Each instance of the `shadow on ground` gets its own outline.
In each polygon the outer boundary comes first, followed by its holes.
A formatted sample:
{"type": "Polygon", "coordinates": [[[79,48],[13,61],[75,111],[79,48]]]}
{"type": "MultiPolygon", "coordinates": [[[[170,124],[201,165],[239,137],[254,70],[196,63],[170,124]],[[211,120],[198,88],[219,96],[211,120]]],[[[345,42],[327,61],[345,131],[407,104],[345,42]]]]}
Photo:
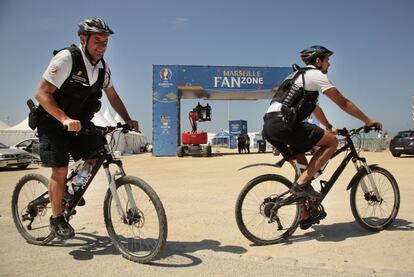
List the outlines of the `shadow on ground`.
{"type": "MultiPolygon", "coordinates": [[[[371,232],[362,228],[356,222],[352,221],[353,222],[340,223],[336,223],[328,225],[313,225],[307,232],[302,235],[294,235],[288,240],[283,242],[283,244],[290,244],[299,242],[303,241],[316,240],[322,242],[338,242],[343,241],[357,237],[371,236],[377,232],[371,232]]],[[[414,227],[413,223],[404,219],[395,219],[392,225],[382,232],[397,231],[414,231],[414,227]]]]}
{"type": "MultiPolygon", "coordinates": [[[[248,251],[245,248],[237,246],[223,245],[217,240],[204,240],[200,241],[167,241],[159,257],[149,264],[154,266],[167,267],[188,267],[195,266],[202,263],[202,260],[199,256],[188,254],[203,250],[208,250],[216,252],[223,252],[237,254],[242,254],[248,251]]],[[[104,255],[115,255],[121,257],[119,252],[112,243],[111,239],[107,236],[103,236],[81,232],[76,234],[74,239],[66,241],[56,241],[52,243],[52,247],[66,247],[75,248],[68,253],[76,260],[85,261],[93,259],[95,256],[104,255]]]]}

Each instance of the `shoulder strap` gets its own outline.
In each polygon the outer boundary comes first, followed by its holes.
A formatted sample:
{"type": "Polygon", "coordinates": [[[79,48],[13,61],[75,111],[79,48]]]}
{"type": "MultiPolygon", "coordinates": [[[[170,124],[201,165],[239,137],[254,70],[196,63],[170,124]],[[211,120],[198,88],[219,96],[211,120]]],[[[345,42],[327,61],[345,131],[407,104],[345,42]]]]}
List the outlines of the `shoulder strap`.
{"type": "MultiPolygon", "coordinates": [[[[103,67],[102,72],[103,70],[102,88],[105,82],[105,77],[107,70],[107,66],[105,61],[104,58],[101,58],[101,60],[103,67]]],[[[108,84],[109,84],[111,76],[110,75],[109,73],[108,75],[108,84]]]]}
{"type": "Polygon", "coordinates": [[[54,50],[52,53],[54,54],[52,55],[55,55],[63,50],[67,49],[72,53],[75,49],[75,51],[78,50],[79,50],[77,46],[74,44],[73,44],[68,47],[63,48],[58,50],[54,50]]]}
{"type": "Polygon", "coordinates": [[[63,50],[69,50],[71,54],[72,60],[72,67],[71,71],[70,76],[78,75],[84,78],[85,79],[87,84],[89,85],[89,79],[87,73],[86,67],[83,58],[81,50],[74,44],[73,44],[68,47],[63,48],[58,50],[54,50],[53,53],[55,55],[63,50]]]}
{"type": "Polygon", "coordinates": [[[296,72],[293,78],[292,79],[293,82],[296,81],[300,74],[302,76],[303,90],[305,86],[305,84],[304,73],[309,70],[318,70],[317,68],[309,67],[300,67],[299,65],[295,64],[293,64],[292,67],[296,72]]]}

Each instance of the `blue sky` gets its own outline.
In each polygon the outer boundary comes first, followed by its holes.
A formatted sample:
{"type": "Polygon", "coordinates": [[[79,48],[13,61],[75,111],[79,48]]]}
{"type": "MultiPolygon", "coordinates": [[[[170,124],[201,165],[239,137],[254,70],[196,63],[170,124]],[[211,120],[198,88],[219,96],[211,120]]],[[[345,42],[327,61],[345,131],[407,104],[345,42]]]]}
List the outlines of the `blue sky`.
{"type": "MultiPolygon", "coordinates": [[[[116,34],[111,37],[105,58],[111,68],[113,81],[118,92],[124,101],[132,117],[138,119],[144,134],[152,136],[152,64],[216,65],[239,66],[290,66],[294,63],[300,63],[299,53],[303,48],[315,44],[321,44],[334,51],[328,76],[342,93],[356,104],[369,116],[383,122],[385,131],[395,135],[397,131],[414,127],[412,111],[414,88],[414,16],[414,1],[406,0],[328,1],[316,0],[278,1],[246,0],[232,1],[218,0],[200,1],[146,0],[124,1],[95,1],[75,0],[71,1],[43,0],[36,1],[2,0],[0,4],[0,32],[2,40],[0,44],[0,119],[13,125],[24,119],[27,115],[26,100],[33,96],[39,80],[52,56],[51,52],[79,41],[76,33],[78,20],[91,16],[104,17],[116,34]]],[[[262,117],[268,105],[268,100],[254,101],[209,101],[213,109],[213,122],[199,124],[200,129],[215,132],[228,128],[227,118],[247,120],[249,131],[261,131],[262,117]]],[[[339,127],[358,127],[360,123],[343,112],[328,99],[321,95],[320,104],[333,125],[339,127]]],[[[182,130],[190,130],[186,114],[198,101],[185,99],[182,103],[182,130]]]]}

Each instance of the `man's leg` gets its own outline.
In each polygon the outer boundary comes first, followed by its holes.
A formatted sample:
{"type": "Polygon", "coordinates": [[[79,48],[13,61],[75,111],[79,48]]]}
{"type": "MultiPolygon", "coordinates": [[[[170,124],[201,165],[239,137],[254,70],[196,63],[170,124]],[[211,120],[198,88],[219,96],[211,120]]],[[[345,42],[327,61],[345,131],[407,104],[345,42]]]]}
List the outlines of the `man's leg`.
{"type": "MultiPolygon", "coordinates": [[[[302,154],[297,154],[293,155],[291,160],[289,160],[290,165],[291,164],[295,171],[295,182],[296,182],[300,175],[298,175],[296,174],[296,170],[297,170],[295,166],[294,161],[296,161],[301,164],[306,165],[308,165],[308,162],[306,157],[304,153],[300,153],[302,154]]],[[[301,220],[307,220],[309,217],[310,219],[310,213],[305,204],[305,202],[302,206],[301,220]]]]}
{"type": "Polygon", "coordinates": [[[337,139],[333,133],[325,132],[322,138],[318,141],[316,145],[320,147],[315,153],[309,162],[307,169],[301,174],[297,180],[297,184],[302,185],[307,184],[319,169],[330,159],[337,148],[338,143],[337,139]]]}
{"type": "Polygon", "coordinates": [[[52,216],[50,219],[50,229],[58,238],[62,239],[66,239],[70,238],[74,236],[74,231],[73,229],[66,220],[62,213],[62,203],[64,194],[66,187],[65,179],[66,179],[68,168],[67,166],[63,167],[52,167],[52,175],[49,181],[48,188],[52,209],[52,216]]]}
{"type": "Polygon", "coordinates": [[[53,167],[52,170],[52,174],[49,180],[48,188],[50,201],[51,201],[52,211],[53,217],[55,217],[59,216],[62,212],[62,202],[66,186],[65,181],[67,175],[68,169],[68,167],[53,167]]]}

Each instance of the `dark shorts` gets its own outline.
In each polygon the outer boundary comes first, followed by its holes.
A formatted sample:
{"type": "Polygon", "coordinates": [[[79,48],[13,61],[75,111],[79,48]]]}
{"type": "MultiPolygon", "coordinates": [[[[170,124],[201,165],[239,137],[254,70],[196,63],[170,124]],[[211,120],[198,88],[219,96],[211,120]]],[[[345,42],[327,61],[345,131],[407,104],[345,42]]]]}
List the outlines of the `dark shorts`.
{"type": "Polygon", "coordinates": [[[263,136],[275,147],[280,151],[282,155],[286,158],[293,154],[304,153],[311,149],[324,135],[324,130],[316,125],[305,122],[295,122],[291,128],[280,118],[269,118],[265,120],[263,128],[263,136]]]}
{"type": "Polygon", "coordinates": [[[46,124],[39,124],[38,129],[40,158],[44,167],[59,167],[68,166],[69,162],[69,152],[75,161],[81,158],[88,156],[105,143],[105,138],[97,135],[77,135],[73,132],[65,131],[60,123],[56,122],[46,124]]]}

